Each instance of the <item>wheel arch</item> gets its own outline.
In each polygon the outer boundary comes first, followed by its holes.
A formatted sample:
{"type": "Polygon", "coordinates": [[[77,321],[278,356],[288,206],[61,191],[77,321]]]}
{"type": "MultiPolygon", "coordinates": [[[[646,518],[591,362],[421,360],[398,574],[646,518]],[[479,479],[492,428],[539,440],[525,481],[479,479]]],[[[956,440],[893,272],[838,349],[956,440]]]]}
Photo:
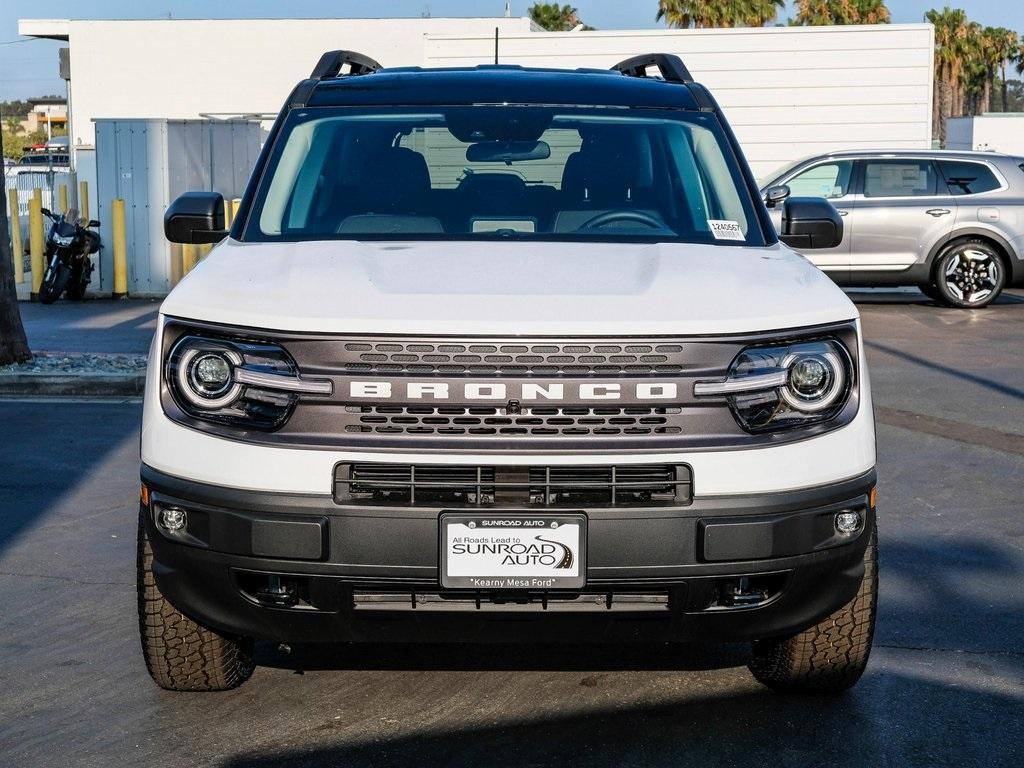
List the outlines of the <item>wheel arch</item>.
{"type": "Polygon", "coordinates": [[[977,239],[987,242],[996,250],[1002,261],[1008,275],[1007,286],[1011,285],[1024,280],[1024,263],[1009,242],[999,233],[992,230],[979,227],[967,227],[954,230],[942,238],[932,249],[927,258],[927,272],[929,281],[934,282],[935,271],[939,256],[950,244],[959,240],[970,239],[977,239]]]}

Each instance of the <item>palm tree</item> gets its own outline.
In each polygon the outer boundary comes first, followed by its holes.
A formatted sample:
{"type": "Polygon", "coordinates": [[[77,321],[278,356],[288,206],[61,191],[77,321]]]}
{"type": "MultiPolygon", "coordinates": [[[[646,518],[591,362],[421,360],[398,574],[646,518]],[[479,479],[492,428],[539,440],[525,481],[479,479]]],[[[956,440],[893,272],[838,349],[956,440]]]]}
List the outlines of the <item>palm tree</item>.
{"type": "Polygon", "coordinates": [[[796,22],[801,25],[829,25],[890,23],[891,15],[883,0],[798,0],[796,22]]]}
{"type": "Polygon", "coordinates": [[[945,8],[941,11],[933,10],[926,12],[925,19],[935,27],[935,68],[936,76],[934,80],[933,134],[942,142],[945,138],[945,119],[956,113],[960,96],[960,87],[964,64],[965,42],[968,36],[968,23],[964,10],[945,8]]]}
{"type": "Polygon", "coordinates": [[[1020,38],[1015,31],[1000,27],[991,30],[992,34],[989,43],[991,47],[991,55],[997,60],[1001,73],[1001,103],[1003,112],[1008,111],[1007,77],[1007,64],[1017,55],[1020,45],[1020,38]]]}
{"type": "Polygon", "coordinates": [[[15,136],[23,130],[20,119],[15,115],[11,115],[6,117],[4,121],[6,125],[7,132],[13,136],[15,136]]]}
{"type": "Polygon", "coordinates": [[[570,31],[581,23],[578,14],[577,9],[567,4],[561,6],[557,3],[536,3],[528,9],[528,16],[537,24],[548,31],[570,31]]]}
{"type": "Polygon", "coordinates": [[[703,28],[753,26],[763,26],[774,21],[779,11],[785,4],[784,0],[702,0],[660,0],[656,20],[664,20],[668,26],[679,28],[703,28]]]}

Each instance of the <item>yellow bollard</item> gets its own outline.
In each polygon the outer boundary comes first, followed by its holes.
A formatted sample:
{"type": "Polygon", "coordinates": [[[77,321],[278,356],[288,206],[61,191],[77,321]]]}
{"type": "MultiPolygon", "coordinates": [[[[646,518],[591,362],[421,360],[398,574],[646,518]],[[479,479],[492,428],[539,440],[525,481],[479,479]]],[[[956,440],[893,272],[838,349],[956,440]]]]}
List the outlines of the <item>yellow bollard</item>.
{"type": "Polygon", "coordinates": [[[112,219],[114,282],[113,294],[115,298],[123,298],[128,294],[127,271],[127,246],[125,200],[119,198],[112,201],[111,211],[112,219]]]}
{"type": "Polygon", "coordinates": [[[68,187],[66,184],[58,185],[58,194],[59,212],[63,214],[67,212],[68,208],[68,187]]]}
{"type": "Polygon", "coordinates": [[[41,207],[42,205],[42,189],[39,187],[34,187],[33,190],[33,198],[38,202],[41,207]]]}
{"type": "Polygon", "coordinates": [[[198,254],[199,260],[204,259],[211,251],[213,247],[213,244],[202,244],[198,246],[198,254]]]}
{"type": "Polygon", "coordinates": [[[224,225],[226,229],[230,229],[231,225],[232,217],[232,206],[231,201],[224,199],[224,225]]]}
{"type": "Polygon", "coordinates": [[[195,266],[199,258],[198,247],[194,244],[182,244],[182,270],[183,276],[188,274],[195,266]]]}
{"type": "Polygon", "coordinates": [[[45,244],[43,224],[43,216],[41,210],[41,202],[39,198],[34,197],[29,203],[30,262],[32,279],[31,298],[35,299],[38,295],[39,289],[41,285],[45,268],[44,261],[44,250],[45,244]]]}
{"type": "Polygon", "coordinates": [[[79,182],[79,203],[80,215],[84,222],[87,224],[90,219],[89,206],[88,182],[83,180],[79,182]]]}
{"type": "Polygon", "coordinates": [[[10,227],[15,283],[24,284],[24,252],[19,211],[18,188],[10,188],[8,194],[10,213],[10,227]]]}
{"type": "Polygon", "coordinates": [[[231,206],[232,212],[231,218],[232,224],[236,218],[240,209],[241,199],[239,198],[234,198],[231,202],[231,206]]]}

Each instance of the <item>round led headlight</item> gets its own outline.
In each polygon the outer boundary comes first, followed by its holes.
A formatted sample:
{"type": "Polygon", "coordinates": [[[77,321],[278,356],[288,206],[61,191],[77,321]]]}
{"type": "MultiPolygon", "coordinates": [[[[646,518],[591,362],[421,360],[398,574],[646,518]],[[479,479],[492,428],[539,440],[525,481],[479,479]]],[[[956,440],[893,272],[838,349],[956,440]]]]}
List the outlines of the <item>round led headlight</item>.
{"type": "Polygon", "coordinates": [[[788,372],[787,383],[780,390],[781,397],[791,407],[801,412],[813,413],[827,410],[844,393],[846,385],[845,368],[842,361],[834,351],[825,350],[809,352],[794,352],[786,356],[782,362],[782,368],[788,372]]]}
{"type": "Polygon", "coordinates": [[[192,347],[183,351],[176,365],[175,376],[179,391],[194,407],[210,410],[224,408],[237,400],[241,394],[243,386],[234,379],[234,368],[241,365],[243,361],[238,353],[229,349],[192,347]]]}

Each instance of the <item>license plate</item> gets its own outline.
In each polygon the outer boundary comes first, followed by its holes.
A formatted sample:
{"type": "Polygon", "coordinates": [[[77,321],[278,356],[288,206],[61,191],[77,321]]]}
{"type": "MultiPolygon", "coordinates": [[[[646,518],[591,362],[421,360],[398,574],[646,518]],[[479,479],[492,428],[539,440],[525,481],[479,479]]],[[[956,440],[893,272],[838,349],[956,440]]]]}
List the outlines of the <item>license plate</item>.
{"type": "Polygon", "coordinates": [[[534,515],[527,513],[443,513],[440,518],[441,568],[441,583],[444,588],[518,590],[580,589],[586,584],[586,516],[582,514],[534,515]]]}

